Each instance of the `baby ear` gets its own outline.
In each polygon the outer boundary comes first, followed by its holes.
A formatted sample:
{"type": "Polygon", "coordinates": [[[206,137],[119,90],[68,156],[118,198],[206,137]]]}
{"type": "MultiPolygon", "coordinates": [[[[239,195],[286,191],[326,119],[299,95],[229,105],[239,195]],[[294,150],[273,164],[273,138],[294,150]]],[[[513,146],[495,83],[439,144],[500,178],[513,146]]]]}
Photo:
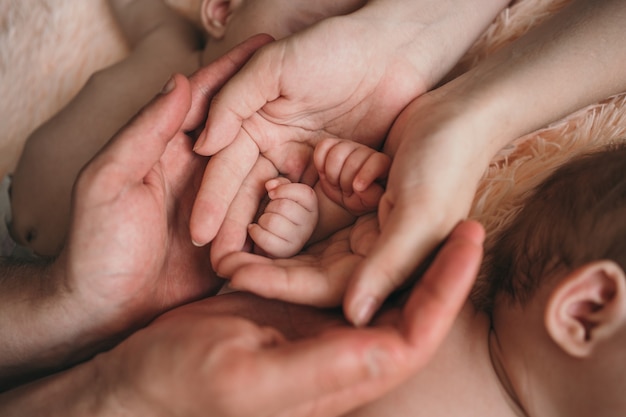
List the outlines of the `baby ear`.
{"type": "Polygon", "coordinates": [[[229,18],[232,14],[241,4],[244,0],[203,0],[201,6],[201,20],[205,29],[210,36],[215,39],[221,39],[224,35],[229,18]]]}
{"type": "Polygon", "coordinates": [[[587,264],[567,275],[551,294],[547,306],[545,320],[547,330],[554,342],[570,355],[579,358],[588,357],[601,342],[610,338],[626,324],[626,285],[624,272],[615,262],[603,260],[587,264]]]}

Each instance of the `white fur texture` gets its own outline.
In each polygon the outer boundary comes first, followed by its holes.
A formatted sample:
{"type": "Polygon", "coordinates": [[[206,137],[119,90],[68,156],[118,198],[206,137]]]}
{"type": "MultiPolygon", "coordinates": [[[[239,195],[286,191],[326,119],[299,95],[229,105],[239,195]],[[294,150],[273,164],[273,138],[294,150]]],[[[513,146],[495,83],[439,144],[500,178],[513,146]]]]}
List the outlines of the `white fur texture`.
{"type": "MultiPolygon", "coordinates": [[[[84,84],[92,73],[121,59],[128,53],[127,47],[105,0],[0,0],[0,178],[14,167],[24,142],[31,132],[65,105],[84,84]]],[[[197,21],[198,0],[168,0],[167,2],[185,15],[197,21]]]]}

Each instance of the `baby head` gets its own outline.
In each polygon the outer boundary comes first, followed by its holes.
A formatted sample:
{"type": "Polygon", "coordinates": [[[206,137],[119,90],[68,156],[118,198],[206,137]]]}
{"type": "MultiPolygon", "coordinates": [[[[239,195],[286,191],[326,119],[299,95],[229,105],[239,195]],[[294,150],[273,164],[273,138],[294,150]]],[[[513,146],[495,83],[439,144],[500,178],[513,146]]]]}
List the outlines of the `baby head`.
{"type": "Polygon", "coordinates": [[[501,234],[495,245],[490,273],[493,327],[492,348],[523,408],[543,410],[542,415],[578,415],[611,416],[626,415],[626,397],[623,393],[623,383],[626,377],[626,259],[626,146],[622,145],[575,159],[557,170],[534,191],[515,220],[501,234]]]}
{"type": "Polygon", "coordinates": [[[202,24],[208,36],[202,59],[203,64],[211,62],[222,55],[236,45],[253,35],[260,33],[267,33],[278,39],[286,37],[318,22],[328,17],[347,14],[360,8],[366,1],[363,0],[240,0],[202,0],[200,14],[202,24]]]}

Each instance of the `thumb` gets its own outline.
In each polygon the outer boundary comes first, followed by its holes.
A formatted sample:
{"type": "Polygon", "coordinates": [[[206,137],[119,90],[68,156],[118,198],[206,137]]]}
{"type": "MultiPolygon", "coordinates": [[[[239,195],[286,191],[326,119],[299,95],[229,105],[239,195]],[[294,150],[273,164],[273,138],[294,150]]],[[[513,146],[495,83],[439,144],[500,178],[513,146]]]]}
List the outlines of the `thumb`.
{"type": "MultiPolygon", "coordinates": [[[[403,206],[397,206],[391,209],[387,218],[381,221],[381,233],[370,252],[359,265],[348,286],[344,302],[345,314],[349,321],[358,326],[366,325],[385,300],[389,294],[401,286],[417,267],[441,242],[450,230],[432,230],[430,221],[416,211],[414,206],[403,206]]],[[[381,207],[385,202],[381,199],[381,207]]],[[[381,212],[386,211],[381,208],[381,212]]]]}
{"type": "Polygon", "coordinates": [[[430,357],[445,337],[465,302],[478,273],[482,258],[485,232],[482,225],[474,221],[462,221],[453,230],[437,253],[434,260],[414,288],[403,312],[405,316],[406,334],[414,347],[418,347],[421,355],[425,358],[430,357]]]}
{"type": "Polygon", "coordinates": [[[184,123],[183,128],[187,131],[195,130],[204,122],[209,106],[210,101],[216,93],[246,62],[255,52],[259,48],[273,40],[271,36],[264,34],[259,34],[248,39],[235,47],[223,56],[206,66],[195,72],[190,78],[192,93],[192,107],[184,123]]]}
{"type": "Polygon", "coordinates": [[[270,102],[280,97],[281,59],[280,47],[275,42],[259,50],[241,70],[228,81],[211,103],[205,130],[200,136],[194,150],[198,153],[204,155],[213,155],[233,141],[241,129],[243,122],[270,102]]]}
{"type": "Polygon", "coordinates": [[[256,368],[260,370],[256,378],[259,391],[265,403],[261,409],[273,411],[269,415],[299,415],[316,416],[341,415],[359,405],[381,396],[408,376],[407,358],[404,348],[407,344],[396,332],[382,331],[378,329],[342,329],[331,331],[313,340],[306,340],[258,354],[256,368]],[[298,380],[297,384],[284,382],[298,380]]]}

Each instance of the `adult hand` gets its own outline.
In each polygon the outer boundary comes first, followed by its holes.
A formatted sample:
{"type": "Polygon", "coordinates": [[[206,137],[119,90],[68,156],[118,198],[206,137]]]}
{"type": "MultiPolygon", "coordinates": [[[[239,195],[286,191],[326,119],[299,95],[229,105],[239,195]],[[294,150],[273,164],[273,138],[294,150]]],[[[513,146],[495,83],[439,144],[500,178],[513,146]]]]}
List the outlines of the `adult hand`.
{"type": "Polygon", "coordinates": [[[369,254],[360,265],[348,289],[344,305],[349,317],[358,317],[357,322],[365,322],[387,293],[399,285],[403,280],[460,218],[465,217],[471,205],[478,181],[495,153],[512,140],[533,131],[578,109],[626,88],[626,78],[621,68],[626,55],[626,51],[613,42],[623,36],[623,28],[617,16],[624,16],[626,3],[617,1],[597,2],[576,0],[562,11],[480,63],[471,70],[439,88],[417,99],[403,111],[394,125],[386,145],[386,151],[394,157],[386,189],[379,208],[381,235],[369,254]],[[593,47],[596,53],[592,56],[577,53],[593,47]]]}
{"type": "Polygon", "coordinates": [[[243,249],[246,239],[246,228],[254,217],[263,183],[280,172],[291,180],[312,184],[317,176],[311,162],[312,149],[319,140],[326,137],[349,138],[377,148],[397,115],[411,100],[433,86],[457,60],[506,2],[499,0],[486,1],[479,10],[468,2],[421,0],[419,1],[369,2],[361,9],[349,15],[327,19],[306,30],[262,48],[251,60],[221,91],[212,104],[205,132],[194,150],[204,155],[214,155],[207,167],[202,187],[195,203],[191,220],[191,234],[195,243],[201,245],[213,240],[211,254],[214,267],[221,273],[219,263],[225,254],[243,249]]]}
{"type": "Polygon", "coordinates": [[[403,284],[406,279],[435,249],[459,221],[466,217],[471,206],[478,182],[493,153],[500,144],[496,141],[491,147],[481,140],[490,138],[488,117],[490,113],[480,106],[472,105],[462,96],[451,99],[451,93],[435,90],[415,100],[401,113],[390,132],[384,150],[394,158],[384,194],[379,205],[378,220],[372,215],[359,218],[355,226],[339,232],[327,242],[309,248],[306,253],[294,259],[272,260],[244,252],[234,252],[224,256],[219,265],[219,273],[230,278],[232,287],[253,292],[262,296],[317,306],[337,306],[344,302],[345,313],[349,320],[358,325],[366,324],[388,295],[403,284]],[[312,253],[324,261],[311,268],[312,253]]]}
{"type": "Polygon", "coordinates": [[[199,186],[205,159],[192,153],[192,139],[185,133],[203,123],[202,114],[210,98],[226,79],[261,45],[268,41],[267,37],[259,37],[250,41],[196,74],[191,82],[181,75],[175,75],[162,92],[117,134],[83,171],[76,182],[71,226],[67,246],[53,266],[54,272],[63,278],[64,287],[69,289],[71,324],[66,326],[71,335],[59,334],[60,342],[68,349],[84,349],[79,353],[73,351],[66,353],[70,360],[75,361],[98,350],[98,344],[118,337],[150,320],[162,312],[176,306],[217,292],[222,282],[213,272],[210,266],[208,250],[191,245],[188,222],[194,197],[199,186]],[[193,84],[202,83],[192,95],[193,84]]]}
{"type": "MultiPolygon", "coordinates": [[[[379,317],[373,328],[355,328],[347,324],[339,315],[237,293],[214,297],[167,312],[147,327],[135,333],[115,348],[69,371],[0,397],[0,412],[9,416],[14,409],[23,414],[35,414],[44,406],[62,415],[70,415],[77,410],[89,409],[91,415],[108,416],[122,411],[132,415],[239,416],[333,416],[342,414],[387,392],[420,370],[431,358],[447,333],[466,298],[480,264],[484,232],[478,223],[461,223],[450,236],[402,309],[394,308],[379,317]],[[66,402],[67,394],[72,396],[72,402],[66,402]]],[[[323,263],[324,257],[313,254],[311,258],[323,263]]]]}
{"type": "Polygon", "coordinates": [[[159,96],[123,128],[81,174],[76,183],[72,225],[66,251],[61,255],[60,263],[70,287],[76,289],[81,298],[89,301],[97,313],[127,329],[144,323],[166,309],[216,291],[220,284],[207,261],[208,251],[194,248],[186,231],[192,196],[197,186],[197,172],[206,161],[194,156],[191,151],[192,144],[181,128],[191,104],[191,95],[188,79],[176,74],[165,88],[173,90],[159,96]]]}
{"type": "Polygon", "coordinates": [[[435,249],[459,221],[466,217],[471,206],[478,182],[493,153],[499,144],[496,140],[491,146],[481,141],[490,138],[489,112],[460,96],[452,98],[451,91],[434,90],[415,100],[400,115],[391,130],[384,150],[394,158],[384,194],[379,205],[378,222],[374,216],[360,217],[355,226],[335,234],[332,244],[315,245],[299,258],[284,260],[268,260],[256,255],[237,252],[226,255],[220,263],[220,273],[231,278],[231,286],[268,297],[318,306],[335,306],[344,302],[344,310],[349,320],[358,325],[366,324],[388,295],[403,284],[405,280],[435,249]],[[313,269],[310,264],[311,252],[325,260],[313,269]]]}
{"type": "Polygon", "coordinates": [[[340,305],[353,271],[367,254],[379,235],[378,223],[375,214],[367,214],[358,218],[354,225],[343,229],[324,240],[307,248],[304,252],[291,258],[270,259],[260,255],[243,252],[234,252],[225,256],[221,263],[222,270],[226,276],[230,277],[229,286],[234,289],[248,291],[264,297],[320,307],[335,307],[340,305]]]}
{"type": "Polygon", "coordinates": [[[432,253],[458,222],[467,217],[480,179],[497,147],[481,140],[490,138],[488,131],[490,125],[479,105],[470,108],[471,103],[460,99],[456,100],[436,90],[417,99],[404,110],[395,122],[385,145],[385,152],[393,158],[385,192],[380,201],[378,215],[380,226],[380,234],[371,244],[368,253],[358,265],[346,290],[344,304],[346,314],[355,324],[366,324],[388,295],[401,286],[409,275],[432,253]]]}
{"type": "MultiPolygon", "coordinates": [[[[115,392],[123,396],[140,389],[147,401],[154,401],[154,410],[171,410],[173,414],[225,416],[322,416],[339,415],[382,394],[415,373],[428,362],[445,336],[466,299],[480,264],[484,231],[477,223],[467,222],[457,227],[411,295],[405,307],[387,312],[378,319],[380,324],[368,329],[355,329],[333,315],[247,296],[239,303],[220,296],[169,313],[119,346],[108,358],[104,355],[100,358],[105,380],[124,381],[116,385],[115,392]]],[[[325,261],[320,251],[319,264],[325,261]]],[[[227,294],[236,299],[242,294],[227,294]]]]}

